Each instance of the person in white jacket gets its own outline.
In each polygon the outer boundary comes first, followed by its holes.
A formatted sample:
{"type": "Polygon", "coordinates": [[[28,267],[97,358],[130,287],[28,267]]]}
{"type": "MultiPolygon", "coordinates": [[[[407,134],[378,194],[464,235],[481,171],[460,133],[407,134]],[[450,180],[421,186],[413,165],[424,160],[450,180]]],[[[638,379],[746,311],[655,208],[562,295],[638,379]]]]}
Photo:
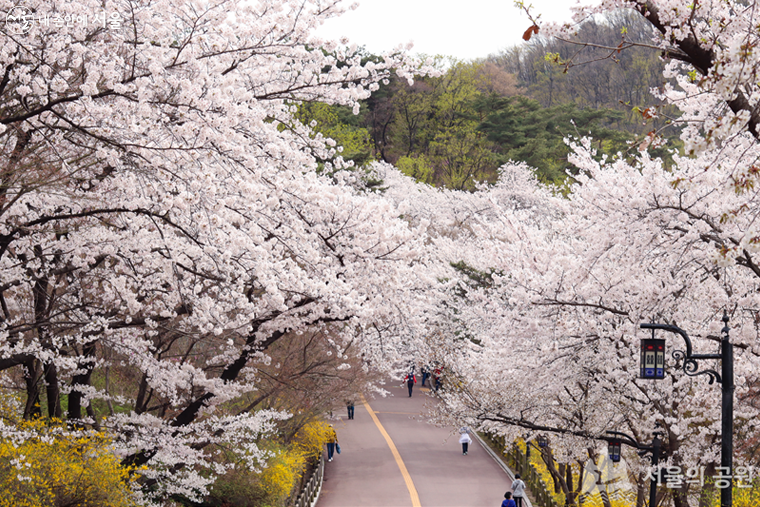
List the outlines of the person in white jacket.
{"type": "Polygon", "coordinates": [[[512,484],[513,495],[513,499],[515,500],[516,507],[524,507],[523,499],[525,495],[525,490],[526,486],[524,482],[519,474],[515,474],[515,479],[512,484]]]}
{"type": "Polygon", "coordinates": [[[468,447],[472,440],[469,434],[470,433],[465,432],[460,434],[459,443],[463,444],[462,445],[463,455],[467,455],[468,453],[468,447]]]}

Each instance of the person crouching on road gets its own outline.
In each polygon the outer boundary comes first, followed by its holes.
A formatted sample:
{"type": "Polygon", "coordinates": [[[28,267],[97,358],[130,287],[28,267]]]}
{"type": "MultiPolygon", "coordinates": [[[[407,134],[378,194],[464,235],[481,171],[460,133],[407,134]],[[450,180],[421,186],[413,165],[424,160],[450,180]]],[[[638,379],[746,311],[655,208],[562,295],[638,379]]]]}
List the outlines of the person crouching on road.
{"type": "Polygon", "coordinates": [[[472,440],[469,434],[470,433],[465,432],[460,435],[459,441],[462,445],[463,455],[467,455],[468,453],[468,447],[472,440]]]}
{"type": "Polygon", "coordinates": [[[335,447],[338,443],[338,438],[336,433],[332,425],[329,425],[329,430],[328,435],[327,444],[328,461],[332,461],[335,449],[335,447]]]}

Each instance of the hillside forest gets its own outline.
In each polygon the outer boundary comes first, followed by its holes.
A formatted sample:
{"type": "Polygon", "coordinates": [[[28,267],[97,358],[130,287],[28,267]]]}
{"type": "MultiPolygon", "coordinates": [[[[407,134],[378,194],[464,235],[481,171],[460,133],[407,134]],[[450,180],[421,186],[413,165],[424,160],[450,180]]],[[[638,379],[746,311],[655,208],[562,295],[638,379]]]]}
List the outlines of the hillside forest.
{"type": "MultiPolygon", "coordinates": [[[[322,103],[303,103],[300,113],[302,121],[314,121],[315,130],[343,145],[343,156],[360,166],[371,160],[386,161],[422,183],[454,189],[474,189],[478,182],[495,182],[498,168],[508,161],[524,162],[534,169],[539,180],[563,186],[572,169],[566,158],[571,151],[566,140],[593,137],[598,158],[630,157],[644,150],[670,164],[673,153],[682,149],[679,125],[671,120],[674,107],[665,105],[655,92],[662,86],[664,61],[650,48],[634,47],[610,55],[608,51],[553,40],[534,36],[529,42],[477,61],[460,61],[440,56],[433,57],[440,75],[420,77],[412,85],[394,76],[363,102],[358,116],[346,108],[329,106],[322,103]]],[[[592,39],[604,46],[617,47],[622,41],[648,40],[652,28],[632,11],[617,11],[581,25],[579,38],[592,39]]]]}

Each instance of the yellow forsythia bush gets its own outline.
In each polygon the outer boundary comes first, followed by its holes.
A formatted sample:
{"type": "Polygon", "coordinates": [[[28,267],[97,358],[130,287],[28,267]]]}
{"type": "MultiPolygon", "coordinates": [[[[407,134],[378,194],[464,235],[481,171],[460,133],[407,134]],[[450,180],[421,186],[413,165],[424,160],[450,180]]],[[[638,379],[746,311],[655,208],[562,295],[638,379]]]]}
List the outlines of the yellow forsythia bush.
{"type": "MultiPolygon", "coordinates": [[[[751,488],[743,488],[735,487],[733,494],[733,507],[760,507],[760,479],[754,481],[751,488]]],[[[565,497],[563,493],[554,493],[551,475],[541,457],[539,452],[531,452],[531,461],[549,489],[550,494],[557,505],[565,505],[565,497]]],[[[622,491],[613,491],[608,493],[611,507],[635,507],[636,503],[632,493],[627,494],[622,491]]],[[[604,503],[598,490],[592,485],[586,484],[582,503],[583,507],[603,507],[604,503]],[[588,491],[590,485],[593,491],[588,491]]],[[[720,507],[720,494],[718,489],[714,489],[709,503],[710,507],[720,507]]],[[[523,453],[526,449],[525,442],[521,439],[516,443],[523,453]]],[[[573,471],[575,480],[577,480],[578,467],[574,464],[573,471]]],[[[665,485],[659,486],[666,490],[665,485]]]]}
{"type": "Polygon", "coordinates": [[[246,470],[242,467],[236,467],[217,479],[205,501],[205,505],[216,507],[224,506],[249,507],[279,506],[284,505],[288,497],[297,486],[306,469],[307,461],[319,458],[330,433],[330,429],[327,423],[315,420],[308,423],[299,430],[289,444],[285,445],[274,441],[262,442],[262,448],[269,452],[270,457],[265,468],[258,472],[246,470]]]}
{"type": "Polygon", "coordinates": [[[319,457],[323,450],[331,433],[329,424],[320,420],[314,420],[303,426],[298,432],[295,437],[293,447],[301,453],[307,459],[314,459],[319,457]]]}
{"type": "Polygon", "coordinates": [[[14,442],[6,437],[0,440],[0,507],[46,507],[50,506],[85,507],[126,507],[135,505],[129,487],[128,471],[110,450],[110,440],[103,435],[95,433],[87,437],[73,436],[67,433],[63,427],[49,427],[43,420],[17,422],[16,429],[38,435],[20,442],[14,442]]]}
{"type": "Polygon", "coordinates": [[[275,457],[269,460],[267,468],[263,470],[259,478],[259,484],[269,498],[284,499],[294,488],[306,469],[307,460],[319,458],[331,432],[328,424],[323,421],[313,420],[303,426],[296,434],[288,448],[280,450],[275,457]]]}
{"type": "MultiPolygon", "coordinates": [[[[531,452],[531,462],[534,466],[548,488],[548,491],[552,497],[556,505],[565,505],[565,496],[563,492],[556,493],[553,488],[553,481],[550,473],[543,460],[538,452],[531,452]]],[[[524,440],[520,439],[516,443],[524,454],[526,450],[526,444],[524,440]]]]}
{"type": "Polygon", "coordinates": [[[292,449],[281,452],[274,458],[270,460],[266,469],[264,469],[260,477],[260,483],[262,488],[267,494],[271,498],[281,499],[286,497],[291,491],[303,473],[305,466],[305,459],[301,453],[292,449]]]}
{"type": "MultiPolygon", "coordinates": [[[[757,507],[760,503],[760,481],[755,480],[753,483],[751,488],[734,488],[733,497],[733,503],[734,507],[757,507]]],[[[720,499],[718,498],[714,504],[716,506],[720,507],[720,499]]]]}
{"type": "MultiPolygon", "coordinates": [[[[752,487],[734,487],[733,492],[733,507],[757,507],[760,503],[760,480],[754,480],[752,483],[752,487]]],[[[720,490],[716,488],[711,491],[712,497],[709,505],[712,507],[720,507],[720,490]]]]}

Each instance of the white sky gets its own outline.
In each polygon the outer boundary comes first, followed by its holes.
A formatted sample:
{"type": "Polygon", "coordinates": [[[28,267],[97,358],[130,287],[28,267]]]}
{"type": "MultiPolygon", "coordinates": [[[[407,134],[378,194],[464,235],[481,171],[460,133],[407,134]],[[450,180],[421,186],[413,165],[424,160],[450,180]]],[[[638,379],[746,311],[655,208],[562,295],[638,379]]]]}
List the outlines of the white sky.
{"type": "MultiPolygon", "coordinates": [[[[411,53],[454,56],[460,59],[472,59],[485,57],[522,42],[522,34],[531,25],[527,16],[514,5],[513,0],[358,0],[359,7],[335,19],[329,20],[318,31],[322,36],[335,39],[345,36],[353,43],[365,46],[370,52],[379,53],[411,41],[415,43],[411,53]]],[[[541,21],[566,21],[570,19],[569,6],[576,4],[575,0],[526,0],[526,4],[532,4],[534,14],[541,14],[541,21]]],[[[346,5],[350,5],[352,0],[347,0],[346,5]]]]}

